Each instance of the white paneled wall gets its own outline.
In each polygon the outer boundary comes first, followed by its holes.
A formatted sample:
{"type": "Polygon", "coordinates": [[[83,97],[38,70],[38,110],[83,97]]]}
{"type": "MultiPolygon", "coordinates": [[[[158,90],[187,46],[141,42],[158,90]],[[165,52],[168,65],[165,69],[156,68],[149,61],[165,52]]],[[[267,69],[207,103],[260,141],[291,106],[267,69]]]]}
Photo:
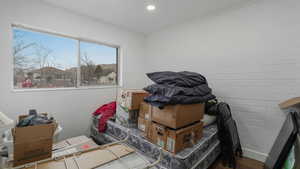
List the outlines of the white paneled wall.
{"type": "Polygon", "coordinates": [[[40,112],[50,112],[59,121],[63,128],[62,138],[86,134],[89,129],[91,113],[100,106],[108,102],[115,100],[117,92],[115,87],[97,89],[77,90],[56,90],[52,91],[16,92],[12,92],[12,69],[13,71],[12,63],[13,57],[11,53],[12,45],[12,35],[11,24],[14,23],[24,24],[33,27],[60,33],[67,35],[89,39],[101,42],[105,42],[121,46],[121,74],[124,88],[140,88],[144,86],[143,60],[145,36],[141,34],[127,31],[105,23],[58,8],[43,3],[39,0],[0,0],[0,98],[0,111],[5,112],[10,118],[16,119],[18,115],[26,113],[30,109],[36,109],[40,112]]]}
{"type": "Polygon", "coordinates": [[[41,111],[54,112],[56,116],[64,126],[64,138],[84,133],[88,129],[90,113],[100,105],[115,98],[116,92],[114,88],[87,90],[49,91],[16,93],[11,91],[11,61],[11,35],[10,24],[15,23],[20,23],[72,35],[122,45],[122,77],[124,86],[131,88],[140,88],[151,81],[145,81],[144,72],[168,70],[180,71],[185,70],[198,72],[205,75],[218,98],[227,102],[231,105],[233,114],[238,123],[240,136],[246,155],[263,161],[268,153],[283,122],[285,115],[277,106],[280,101],[300,95],[300,1],[294,0],[273,0],[253,1],[242,7],[238,6],[226,11],[219,11],[212,15],[182,24],[173,26],[152,34],[146,38],[146,50],[144,50],[145,39],[144,35],[126,31],[107,24],[57,8],[46,5],[36,0],[0,0],[0,63],[5,63],[0,66],[0,111],[4,111],[14,118],[28,109],[35,108],[41,111]]]}
{"type": "Polygon", "coordinates": [[[285,113],[278,108],[278,103],[288,98],[300,95],[300,24],[300,2],[295,0],[267,0],[263,1],[254,1],[242,7],[237,7],[227,11],[219,11],[219,13],[197,20],[167,28],[159,32],[151,34],[147,40],[147,55],[148,71],[174,70],[177,71],[186,70],[199,72],[206,76],[215,94],[222,100],[228,102],[231,106],[233,114],[238,123],[239,131],[243,147],[247,156],[264,161],[284,121],[285,113]]]}

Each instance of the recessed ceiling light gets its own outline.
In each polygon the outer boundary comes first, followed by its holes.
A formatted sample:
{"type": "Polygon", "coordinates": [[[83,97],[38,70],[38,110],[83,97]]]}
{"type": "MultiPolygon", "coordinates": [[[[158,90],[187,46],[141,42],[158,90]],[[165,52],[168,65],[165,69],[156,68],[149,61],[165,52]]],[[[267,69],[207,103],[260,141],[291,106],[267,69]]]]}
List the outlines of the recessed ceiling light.
{"type": "Polygon", "coordinates": [[[148,4],[150,5],[146,5],[148,6],[146,7],[148,11],[154,11],[156,8],[156,6],[152,4],[148,4]]]}

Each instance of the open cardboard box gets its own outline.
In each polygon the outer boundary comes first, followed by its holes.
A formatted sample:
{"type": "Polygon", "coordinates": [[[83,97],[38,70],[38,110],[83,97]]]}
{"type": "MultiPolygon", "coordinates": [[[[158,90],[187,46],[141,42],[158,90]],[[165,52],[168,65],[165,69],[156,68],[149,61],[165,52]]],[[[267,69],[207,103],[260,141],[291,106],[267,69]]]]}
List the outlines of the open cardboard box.
{"type": "MultiPolygon", "coordinates": [[[[51,158],[52,154],[53,136],[55,131],[57,127],[58,126],[56,122],[52,122],[54,123],[33,126],[21,127],[16,127],[12,129],[12,133],[14,142],[14,166],[17,166],[32,162],[41,160],[49,158],[51,158]]],[[[29,115],[21,115],[23,116],[19,116],[19,120],[21,120],[29,115]]]]}

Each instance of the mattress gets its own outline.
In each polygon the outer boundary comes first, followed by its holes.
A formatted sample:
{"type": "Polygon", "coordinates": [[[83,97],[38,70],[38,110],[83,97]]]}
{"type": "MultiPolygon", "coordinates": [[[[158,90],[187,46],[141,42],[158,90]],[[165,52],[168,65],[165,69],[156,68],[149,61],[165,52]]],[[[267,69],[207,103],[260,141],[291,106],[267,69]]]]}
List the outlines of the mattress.
{"type": "MultiPolygon", "coordinates": [[[[219,156],[220,152],[220,144],[217,135],[217,129],[216,125],[211,125],[204,128],[203,134],[203,138],[196,144],[192,147],[183,150],[175,155],[166,151],[163,151],[163,157],[157,168],[168,169],[207,169],[215,160],[219,156]]],[[[97,126],[98,120],[93,120],[93,124],[91,126],[91,136],[98,142],[107,143],[119,140],[125,139],[129,133],[129,137],[127,141],[127,144],[134,148],[143,155],[149,159],[149,161],[154,161],[158,159],[160,153],[158,145],[153,144],[143,137],[141,133],[138,129],[132,128],[126,128],[109,120],[107,124],[107,129],[105,133],[99,133],[96,126],[97,126]]]]}

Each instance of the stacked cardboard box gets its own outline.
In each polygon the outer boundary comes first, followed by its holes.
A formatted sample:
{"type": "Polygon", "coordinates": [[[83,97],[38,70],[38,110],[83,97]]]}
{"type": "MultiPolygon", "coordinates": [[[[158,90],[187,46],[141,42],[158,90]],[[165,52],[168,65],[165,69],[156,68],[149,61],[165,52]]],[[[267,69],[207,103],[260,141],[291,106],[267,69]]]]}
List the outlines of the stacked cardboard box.
{"type": "Polygon", "coordinates": [[[166,106],[162,109],[161,109],[157,107],[153,107],[152,118],[152,120],[158,123],[174,129],[178,129],[193,124],[193,123],[201,121],[202,118],[203,120],[204,112],[204,104],[188,104],[186,105],[170,105],[166,106]]]}
{"type": "Polygon", "coordinates": [[[152,123],[152,142],[158,145],[168,151],[172,153],[177,153],[184,149],[192,146],[196,144],[202,137],[203,124],[202,122],[198,122],[183,128],[179,129],[172,129],[160,124],[156,123],[152,123]]]}
{"type": "Polygon", "coordinates": [[[140,106],[139,116],[138,121],[138,127],[144,134],[144,136],[150,140],[151,140],[152,136],[151,138],[152,131],[151,133],[152,116],[152,106],[144,102],[142,102],[140,106]]]}
{"type": "MultiPolygon", "coordinates": [[[[44,124],[32,126],[22,127],[16,127],[12,129],[12,133],[14,141],[14,166],[17,166],[32,162],[50,158],[52,155],[53,136],[57,126],[57,123],[54,122],[49,124],[44,124]]],[[[23,116],[19,116],[19,120],[21,120],[28,116],[26,115],[21,115],[23,116]]]]}
{"type": "Polygon", "coordinates": [[[142,103],[144,99],[148,94],[147,92],[143,90],[129,89],[123,89],[120,93],[118,100],[116,115],[116,121],[117,123],[129,128],[136,128],[138,123],[138,115],[140,107],[141,101],[142,103]]]}
{"type": "Polygon", "coordinates": [[[121,91],[118,101],[116,117],[116,121],[117,123],[129,128],[137,128],[141,130],[146,138],[153,143],[158,145],[162,147],[166,150],[172,153],[176,153],[182,150],[195,144],[202,136],[203,123],[201,121],[204,115],[204,104],[175,105],[171,105],[165,106],[162,110],[143,101],[146,96],[148,96],[148,93],[142,90],[126,89],[121,91]]]}
{"type": "Polygon", "coordinates": [[[138,125],[139,129],[143,131],[145,136],[152,142],[160,146],[166,150],[172,153],[177,153],[180,151],[193,145],[202,138],[203,123],[201,121],[204,115],[204,104],[177,105],[170,105],[166,106],[162,109],[150,105],[146,103],[142,103],[139,115],[138,125]]]}
{"type": "Polygon", "coordinates": [[[121,106],[127,108],[129,110],[138,110],[140,106],[141,102],[143,102],[144,98],[149,95],[146,91],[137,89],[122,89],[120,93],[119,99],[118,101],[121,106]]]}
{"type": "Polygon", "coordinates": [[[137,127],[138,111],[139,110],[130,110],[124,107],[123,107],[119,104],[117,105],[116,116],[116,122],[121,125],[128,128],[135,128],[137,127]]]}

